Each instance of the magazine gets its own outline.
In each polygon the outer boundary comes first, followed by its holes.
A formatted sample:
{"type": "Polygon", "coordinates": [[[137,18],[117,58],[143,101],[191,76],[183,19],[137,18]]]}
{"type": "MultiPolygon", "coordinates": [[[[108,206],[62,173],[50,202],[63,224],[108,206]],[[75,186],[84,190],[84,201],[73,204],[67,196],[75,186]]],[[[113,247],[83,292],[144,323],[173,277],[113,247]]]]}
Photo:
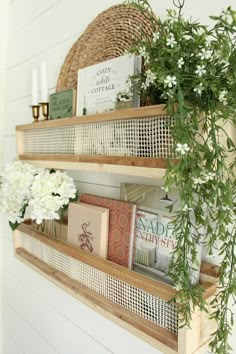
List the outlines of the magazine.
{"type": "MultiPolygon", "coordinates": [[[[134,270],[150,277],[161,280],[167,283],[171,284],[171,280],[168,276],[168,271],[171,258],[176,245],[173,221],[174,215],[160,211],[155,210],[148,208],[140,207],[137,214],[135,244],[134,270]]],[[[196,271],[191,282],[196,283],[199,277],[199,271],[196,271]]]]}

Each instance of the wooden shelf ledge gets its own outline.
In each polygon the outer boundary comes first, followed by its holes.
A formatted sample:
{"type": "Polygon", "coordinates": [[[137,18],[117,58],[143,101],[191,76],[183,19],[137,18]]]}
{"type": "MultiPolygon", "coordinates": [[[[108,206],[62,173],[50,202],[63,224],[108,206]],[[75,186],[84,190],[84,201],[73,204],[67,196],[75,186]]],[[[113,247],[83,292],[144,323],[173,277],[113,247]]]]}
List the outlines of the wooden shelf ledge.
{"type": "MultiPolygon", "coordinates": [[[[115,131],[115,121],[118,120],[136,119],[143,120],[142,124],[149,124],[147,119],[154,117],[158,119],[164,117],[164,121],[168,116],[164,105],[158,105],[145,107],[127,109],[86,116],[76,117],[44,121],[24,125],[16,126],[17,144],[17,149],[20,160],[29,162],[35,165],[45,167],[63,169],[80,170],[129,175],[162,179],[165,174],[167,166],[167,158],[151,157],[158,154],[156,150],[151,150],[147,153],[150,157],[137,157],[139,149],[145,156],[146,152],[142,150],[138,143],[133,142],[136,156],[132,156],[132,152],[122,150],[127,142],[125,140],[121,145],[121,150],[116,150],[120,155],[124,155],[130,153],[130,156],[121,156],[112,155],[113,150],[110,151],[110,145],[106,145],[106,139],[104,136],[104,155],[99,155],[99,148],[101,143],[97,136],[92,137],[90,143],[95,146],[95,152],[88,150],[87,155],[83,155],[83,149],[77,147],[76,142],[76,137],[84,127],[78,127],[78,131],[71,141],[71,145],[68,149],[63,146],[64,138],[68,137],[70,133],[70,129],[66,130],[71,126],[77,126],[96,122],[98,126],[103,126],[105,122],[111,122],[112,131],[115,131]],[[63,126],[65,129],[65,135],[59,142],[55,140],[55,134],[51,136],[50,132],[58,128],[61,133],[63,126]],[[96,153],[96,155],[91,155],[91,153],[96,153]],[[52,149],[51,143],[54,144],[52,149]],[[60,155],[59,151],[63,152],[60,155]]],[[[168,156],[166,149],[171,144],[165,130],[161,136],[159,144],[164,146],[158,146],[159,156],[168,156]]],[[[149,137],[150,131],[147,130],[145,138],[148,140],[155,137],[149,137]]],[[[173,160],[174,165],[178,162],[177,158],[173,160]]],[[[125,123],[123,129],[127,128],[125,123]]],[[[137,133],[143,134],[141,130],[137,133]]]]}
{"type": "MultiPolygon", "coordinates": [[[[125,157],[99,156],[92,155],[90,156],[73,155],[45,154],[19,154],[19,159],[38,166],[43,167],[60,169],[77,170],[91,171],[105,173],[109,173],[129,175],[140,176],[145,177],[162,179],[165,174],[167,166],[167,160],[159,158],[125,157]]],[[[179,161],[176,159],[171,161],[175,164],[179,161]]]]}
{"type": "MultiPolygon", "coordinates": [[[[194,312],[193,319],[192,329],[180,329],[178,334],[153,322],[147,319],[145,309],[145,316],[143,317],[125,307],[121,303],[112,301],[112,298],[101,295],[102,293],[86,286],[83,282],[74,279],[67,275],[58,264],[66,257],[70,264],[75,264],[70,259],[76,260],[82,265],[81,271],[85,265],[92,269],[101,272],[98,279],[102,286],[109,286],[109,291],[115,294],[123,293],[122,297],[127,296],[130,301],[129,295],[125,295],[126,284],[132,289],[136,291],[142,291],[149,296],[155,296],[156,300],[165,302],[164,308],[168,307],[167,311],[170,310],[168,302],[176,293],[175,289],[168,285],[135,272],[85,251],[60,240],[51,238],[41,232],[35,230],[31,224],[23,223],[14,231],[14,236],[15,254],[17,258],[32,268],[61,288],[93,309],[145,341],[164,353],[169,354],[190,354],[195,352],[197,348],[205,346],[209,340],[211,334],[214,330],[214,322],[209,320],[206,314],[199,311],[194,312]],[[110,287],[111,278],[109,276],[122,282],[116,284],[117,288],[110,287]],[[40,254],[39,258],[34,254],[34,250],[40,254]],[[193,343],[189,344],[190,339],[194,337],[193,343]],[[56,263],[58,265],[54,267],[56,257],[56,263]],[[51,261],[47,258],[52,256],[51,261]]],[[[216,284],[205,281],[201,283],[205,289],[205,297],[208,303],[216,290],[216,284]]],[[[203,263],[202,269],[206,276],[213,277],[217,275],[217,268],[211,264],[203,263]]],[[[69,273],[73,274],[73,268],[69,273]]],[[[156,314],[158,317],[159,309],[156,314]]]]}
{"type": "Polygon", "coordinates": [[[16,251],[16,258],[32,268],[40,274],[58,286],[63,290],[79,300],[83,303],[119,325],[127,330],[165,353],[172,354],[177,354],[178,340],[177,335],[166,330],[144,319],[143,319],[120,306],[107,299],[105,302],[103,297],[89,289],[85,286],[77,281],[72,279],[61,272],[56,270],[52,267],[44,262],[33,256],[28,252],[23,249],[19,248],[16,251]]]}
{"type": "Polygon", "coordinates": [[[16,131],[22,131],[38,129],[47,128],[59,127],[89,123],[98,122],[127,119],[136,118],[147,118],[157,116],[163,117],[168,115],[165,109],[164,103],[159,105],[149,106],[137,108],[133,108],[108,112],[101,113],[92,115],[75,117],[58,119],[45,121],[40,121],[36,123],[21,125],[16,126],[16,131]]]}

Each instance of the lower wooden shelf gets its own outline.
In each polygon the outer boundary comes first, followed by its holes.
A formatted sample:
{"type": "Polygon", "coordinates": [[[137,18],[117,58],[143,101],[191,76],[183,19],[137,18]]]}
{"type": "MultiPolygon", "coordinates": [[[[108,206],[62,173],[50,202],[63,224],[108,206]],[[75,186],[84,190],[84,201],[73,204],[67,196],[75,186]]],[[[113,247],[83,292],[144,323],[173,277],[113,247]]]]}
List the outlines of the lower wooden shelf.
{"type": "MultiPolygon", "coordinates": [[[[206,347],[215,326],[214,322],[209,320],[207,314],[197,311],[193,314],[192,329],[178,329],[178,314],[176,305],[168,302],[177,292],[170,286],[149,278],[79,249],[60,240],[51,238],[41,232],[36,231],[30,224],[23,223],[14,232],[15,255],[19,259],[64,290],[87,305],[163,352],[172,354],[177,353],[184,354],[199,353],[206,347]]],[[[215,284],[217,273],[215,266],[204,264],[202,268],[203,285],[205,289],[205,296],[208,302],[217,289],[215,284]],[[213,279],[213,283],[208,281],[213,279]]]]}

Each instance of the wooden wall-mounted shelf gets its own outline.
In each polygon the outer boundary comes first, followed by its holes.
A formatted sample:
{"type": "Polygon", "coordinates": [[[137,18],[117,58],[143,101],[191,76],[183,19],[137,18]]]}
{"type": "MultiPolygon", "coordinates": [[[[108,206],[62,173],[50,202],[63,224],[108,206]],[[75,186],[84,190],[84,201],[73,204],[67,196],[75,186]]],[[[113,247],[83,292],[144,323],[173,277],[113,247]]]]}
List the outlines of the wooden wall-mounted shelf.
{"type": "MultiPolygon", "coordinates": [[[[167,303],[177,292],[170,286],[149,278],[79,249],[58,239],[53,239],[42,233],[37,231],[29,224],[21,224],[14,233],[15,256],[48,279],[81,301],[144,340],[164,353],[173,354],[184,354],[199,353],[200,348],[205,348],[215,327],[214,322],[209,320],[207,314],[197,311],[193,314],[192,329],[178,329],[178,317],[176,305],[167,303]]],[[[205,297],[209,302],[216,289],[217,267],[205,263],[202,267],[202,284],[205,289],[205,297]]]]}
{"type": "MultiPolygon", "coordinates": [[[[169,117],[164,109],[164,105],[152,106],[116,111],[88,116],[77,117],[46,121],[18,126],[16,128],[18,154],[20,159],[42,167],[91,171],[129,175],[135,175],[160,179],[164,176],[167,165],[167,158],[171,153],[173,142],[170,135],[169,125],[173,124],[173,119],[169,117]]],[[[173,159],[173,163],[177,163],[177,159],[173,159]]]]}
{"type": "MultiPolygon", "coordinates": [[[[215,329],[215,323],[209,320],[208,315],[199,311],[194,311],[191,329],[178,329],[178,313],[176,305],[168,302],[177,292],[170,286],[137,273],[83,251],[58,239],[53,239],[35,230],[30,224],[21,224],[14,233],[14,240],[16,257],[70,294],[131,332],[166,354],[203,354],[215,329]]],[[[20,159],[42,167],[91,171],[130,175],[162,179],[165,173],[167,165],[167,158],[173,150],[173,142],[170,132],[170,126],[174,124],[173,118],[169,117],[164,109],[164,105],[117,111],[89,116],[67,118],[24,125],[16,127],[18,154],[20,159]],[[108,139],[111,134],[113,139],[108,139]]],[[[217,271],[215,266],[208,264],[203,264],[200,279],[205,289],[205,297],[209,303],[216,291],[217,271]]],[[[177,163],[177,159],[172,159],[173,163],[177,163]]]]}

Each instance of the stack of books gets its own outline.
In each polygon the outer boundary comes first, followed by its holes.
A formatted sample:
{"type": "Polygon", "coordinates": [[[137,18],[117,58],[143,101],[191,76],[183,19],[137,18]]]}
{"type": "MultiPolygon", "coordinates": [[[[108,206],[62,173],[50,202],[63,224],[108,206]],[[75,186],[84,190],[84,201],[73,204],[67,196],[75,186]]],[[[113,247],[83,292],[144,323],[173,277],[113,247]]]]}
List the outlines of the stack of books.
{"type": "MultiPolygon", "coordinates": [[[[68,242],[79,247],[83,250],[91,252],[105,259],[148,276],[165,282],[171,284],[168,274],[169,264],[174,250],[176,246],[176,241],[173,223],[173,215],[169,213],[145,207],[140,207],[135,203],[87,194],[81,194],[79,202],[74,202],[69,204],[68,225],[68,242]]],[[[193,284],[199,281],[199,268],[193,276],[193,284]]]]}

